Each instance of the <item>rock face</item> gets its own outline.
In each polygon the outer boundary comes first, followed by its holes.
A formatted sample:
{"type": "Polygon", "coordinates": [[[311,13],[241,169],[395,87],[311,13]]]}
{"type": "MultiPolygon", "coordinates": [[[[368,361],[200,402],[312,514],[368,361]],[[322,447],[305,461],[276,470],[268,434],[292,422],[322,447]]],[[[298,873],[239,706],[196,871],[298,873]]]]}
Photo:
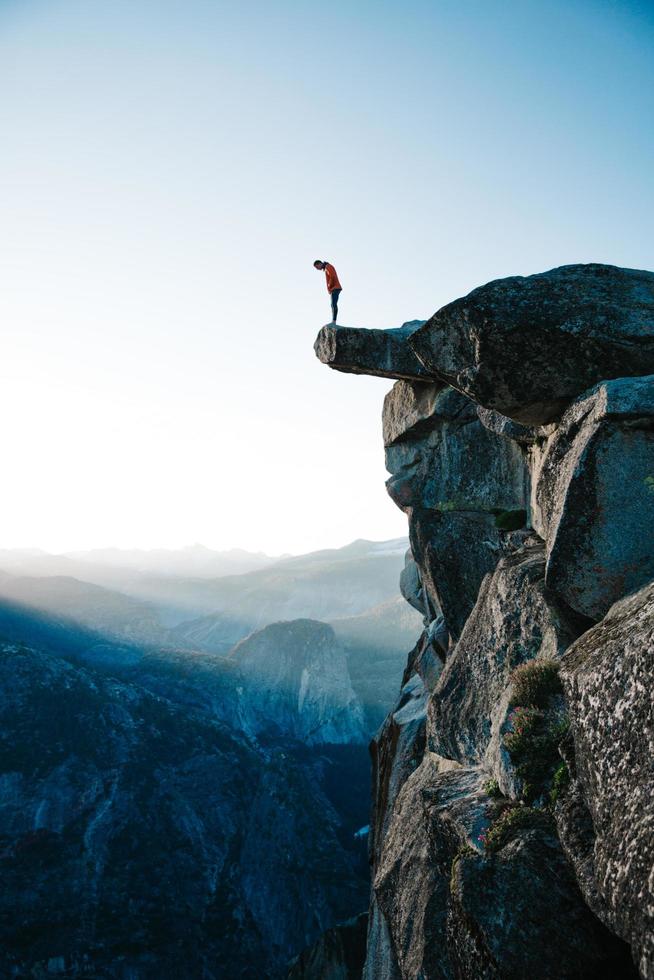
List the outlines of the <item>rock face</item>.
{"type": "Polygon", "coordinates": [[[374,902],[384,923],[386,941],[378,944],[363,976],[377,979],[397,976],[434,978],[481,977],[596,978],[603,970],[620,965],[622,949],[587,908],[553,830],[546,824],[516,832],[491,861],[481,855],[479,839],[488,825],[494,804],[485,791],[483,773],[475,768],[460,767],[428,752],[419,768],[406,779],[396,801],[373,881],[374,902]]]}
{"type": "Polygon", "coordinates": [[[547,584],[573,608],[592,619],[600,619],[617,600],[654,578],[654,552],[651,535],[642,532],[654,522],[654,376],[604,381],[571,405],[554,433],[546,441],[541,460],[537,461],[532,497],[534,524],[547,543],[547,584]]]}
{"type": "Polygon", "coordinates": [[[519,781],[502,742],[502,736],[510,727],[508,718],[512,695],[511,676],[520,665],[539,658],[547,662],[558,659],[578,633],[577,623],[556,604],[555,598],[544,585],[545,557],[542,541],[535,540],[500,561],[493,573],[485,578],[476,603],[456,646],[449,656],[429,706],[428,740],[431,751],[464,764],[482,764],[489,777],[495,779],[506,797],[520,795],[519,781]]]}
{"type": "MultiPolygon", "coordinates": [[[[541,275],[496,281],[445,307],[405,338],[393,336],[417,354],[428,376],[393,371],[406,352],[375,361],[375,347],[361,339],[355,371],[399,378],[384,402],[383,425],[389,495],[408,517],[411,548],[401,578],[401,594],[423,616],[424,632],[409,656],[399,698],[373,740],[373,801],[369,846],[372,877],[364,980],[501,980],[636,977],[654,980],[654,788],[651,760],[654,749],[654,520],[654,273],[591,265],[563,267],[541,275]]],[[[330,366],[350,371],[355,361],[332,357],[330,366]]]]}
{"type": "Polygon", "coordinates": [[[601,622],[572,645],[563,658],[562,677],[570,712],[574,744],[574,764],[576,781],[593,823],[588,847],[581,853],[575,843],[574,826],[566,819],[561,819],[562,838],[574,862],[581,865],[587,853],[592,865],[592,875],[579,874],[588,901],[602,919],[632,947],[643,978],[654,977],[654,774],[652,763],[654,748],[654,585],[649,585],[639,592],[618,602],[601,622]]]}
{"type": "Polygon", "coordinates": [[[594,980],[619,976],[626,963],[627,975],[631,973],[623,948],[599,924],[581,898],[574,876],[553,830],[543,827],[517,835],[505,845],[491,862],[470,851],[461,855],[452,869],[447,928],[447,939],[456,977],[559,978],[594,980]]]}
{"type": "Polygon", "coordinates": [[[457,636],[471,610],[484,575],[493,569],[502,553],[510,546],[514,536],[501,526],[501,515],[517,516],[518,526],[526,519],[527,473],[523,454],[517,443],[499,436],[481,423],[473,403],[458,391],[441,385],[400,382],[387,394],[382,415],[387,468],[391,474],[386,487],[393,501],[409,515],[412,552],[418,565],[429,619],[442,610],[449,632],[457,636]],[[467,547],[461,547],[462,537],[467,539],[467,547]]]}

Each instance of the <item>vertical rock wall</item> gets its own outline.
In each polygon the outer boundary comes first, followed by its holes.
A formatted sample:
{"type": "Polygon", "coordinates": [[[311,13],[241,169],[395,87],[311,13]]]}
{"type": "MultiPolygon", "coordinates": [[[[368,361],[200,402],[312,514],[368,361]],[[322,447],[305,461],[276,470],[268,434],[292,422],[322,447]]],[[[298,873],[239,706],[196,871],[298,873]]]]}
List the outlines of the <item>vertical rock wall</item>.
{"type": "Polygon", "coordinates": [[[384,402],[383,423],[389,495],[408,516],[411,546],[401,584],[403,596],[423,613],[425,629],[410,657],[397,702],[373,742],[373,811],[370,840],[372,883],[365,980],[524,978],[654,977],[654,723],[652,711],[654,676],[654,273],[596,265],[563,267],[534,277],[498,280],[445,307],[424,323],[414,322],[388,334],[330,326],[322,329],[315,347],[319,358],[337,370],[399,378],[384,402]]]}

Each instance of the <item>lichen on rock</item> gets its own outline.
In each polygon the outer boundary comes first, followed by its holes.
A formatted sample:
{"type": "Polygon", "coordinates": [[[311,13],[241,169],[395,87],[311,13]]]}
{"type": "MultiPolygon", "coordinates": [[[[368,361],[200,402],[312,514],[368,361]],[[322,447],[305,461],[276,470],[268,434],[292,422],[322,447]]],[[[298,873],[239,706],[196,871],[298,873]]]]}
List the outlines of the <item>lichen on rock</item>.
{"type": "MultiPolygon", "coordinates": [[[[574,745],[575,784],[592,820],[592,879],[579,875],[588,899],[607,924],[632,945],[643,978],[654,977],[654,771],[652,765],[654,747],[654,585],[650,584],[634,595],[619,601],[599,624],[584,634],[564,655],[561,673],[570,713],[574,745]]],[[[561,836],[574,864],[583,863],[587,849],[579,852],[569,820],[561,820],[561,836]]]]}

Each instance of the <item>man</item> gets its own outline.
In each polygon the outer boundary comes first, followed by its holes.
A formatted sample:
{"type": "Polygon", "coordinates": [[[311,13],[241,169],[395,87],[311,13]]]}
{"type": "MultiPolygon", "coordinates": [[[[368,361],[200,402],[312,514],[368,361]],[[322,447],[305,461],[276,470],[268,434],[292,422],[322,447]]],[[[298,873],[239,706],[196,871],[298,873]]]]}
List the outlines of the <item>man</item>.
{"type": "Polygon", "coordinates": [[[316,269],[325,271],[327,290],[331,297],[332,317],[332,323],[336,323],[338,311],[338,301],[342,288],[335,269],[333,265],[322,260],[315,260],[313,264],[316,269]]]}

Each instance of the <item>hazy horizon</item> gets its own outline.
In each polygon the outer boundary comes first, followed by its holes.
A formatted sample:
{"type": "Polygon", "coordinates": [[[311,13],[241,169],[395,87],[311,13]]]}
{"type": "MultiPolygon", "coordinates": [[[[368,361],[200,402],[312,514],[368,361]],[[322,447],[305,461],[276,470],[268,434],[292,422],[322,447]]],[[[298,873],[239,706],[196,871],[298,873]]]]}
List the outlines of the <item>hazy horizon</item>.
{"type": "Polygon", "coordinates": [[[206,551],[219,555],[226,555],[232,553],[241,553],[276,560],[292,557],[297,557],[317,551],[341,550],[362,541],[372,545],[382,545],[408,541],[408,532],[395,537],[380,539],[370,539],[359,536],[349,540],[306,552],[292,552],[288,550],[273,554],[260,549],[252,549],[235,546],[227,548],[214,548],[198,541],[172,548],[154,545],[150,547],[121,547],[108,544],[79,549],[66,549],[55,551],[37,546],[14,546],[10,547],[0,546],[0,554],[7,553],[43,554],[54,557],[110,552],[151,554],[161,552],[181,553],[196,550],[206,551]]]}
{"type": "Polygon", "coordinates": [[[331,3],[328,10],[292,1],[236,5],[215,0],[98,0],[0,0],[0,121],[4,138],[0,169],[3,356],[1,369],[5,475],[0,544],[59,553],[100,547],[173,548],[198,540],[213,548],[300,554],[362,537],[378,541],[406,535],[406,519],[386,496],[380,416],[387,380],[339,375],[316,362],[311,345],[329,310],[323,277],[311,267],[316,257],[334,261],[343,284],[340,323],[387,328],[431,314],[445,303],[492,279],[588,260],[642,268],[654,268],[654,7],[638,2],[498,0],[331,3]]]}

